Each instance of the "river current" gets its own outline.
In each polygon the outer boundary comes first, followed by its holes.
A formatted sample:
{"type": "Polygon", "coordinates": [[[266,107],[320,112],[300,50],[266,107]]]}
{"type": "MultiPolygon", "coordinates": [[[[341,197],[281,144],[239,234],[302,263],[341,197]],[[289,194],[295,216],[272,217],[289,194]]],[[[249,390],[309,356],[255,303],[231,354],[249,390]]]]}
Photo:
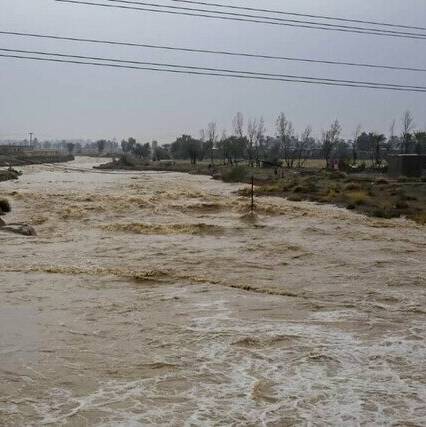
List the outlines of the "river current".
{"type": "Polygon", "coordinates": [[[227,184],[202,176],[172,173],[95,171],[91,167],[103,160],[80,158],[67,164],[27,166],[19,181],[0,183],[0,196],[10,199],[14,210],[5,221],[33,224],[38,236],[29,238],[0,231],[0,425],[5,426],[327,426],[426,426],[426,228],[404,219],[385,220],[369,218],[337,207],[265,197],[256,199],[256,217],[248,215],[249,201],[236,195],[241,184],[227,184]]]}

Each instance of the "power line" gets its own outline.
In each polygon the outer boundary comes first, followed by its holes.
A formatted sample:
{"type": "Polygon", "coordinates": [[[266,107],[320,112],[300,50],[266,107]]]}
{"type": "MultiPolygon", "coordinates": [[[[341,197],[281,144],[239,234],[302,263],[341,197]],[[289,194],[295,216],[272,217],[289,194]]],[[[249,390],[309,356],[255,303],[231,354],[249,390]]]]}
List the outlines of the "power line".
{"type": "Polygon", "coordinates": [[[228,69],[175,64],[128,60],[100,57],[67,54],[52,52],[13,49],[5,48],[0,48],[0,51],[27,54],[32,54],[44,56],[54,56],[64,58],[68,58],[89,60],[110,62],[126,64],[151,66],[204,71],[212,72],[236,74],[241,75],[246,74],[250,76],[255,76],[279,78],[292,79],[301,79],[313,81],[356,84],[382,87],[417,89],[426,91],[426,86],[403,85],[399,84],[375,82],[337,79],[318,77],[270,73],[255,72],[243,70],[228,69]]]}
{"type": "Polygon", "coordinates": [[[309,80],[301,78],[286,78],[254,76],[241,74],[237,74],[206,72],[191,70],[185,70],[169,69],[158,67],[144,67],[127,65],[113,64],[66,59],[48,58],[44,58],[35,56],[4,54],[0,54],[0,57],[7,58],[31,60],[43,62],[65,63],[69,64],[88,65],[99,67],[105,67],[123,69],[143,70],[148,71],[204,76],[225,77],[242,79],[267,81],[290,82],[297,83],[347,87],[362,88],[408,92],[426,93],[425,89],[413,89],[403,86],[380,86],[369,84],[346,83],[342,83],[330,81],[313,80],[309,80]]]}
{"type": "Polygon", "coordinates": [[[419,30],[426,30],[426,27],[421,27],[409,25],[405,25],[379,21],[364,20],[358,19],[337,17],[324,15],[320,15],[282,11],[284,10],[267,9],[248,7],[229,5],[218,3],[212,3],[200,1],[186,0],[168,0],[172,2],[194,4],[212,7],[217,7],[238,10],[244,10],[258,12],[263,12],[283,15],[313,18],[318,19],[331,20],[345,22],[368,24],[397,28],[401,28],[419,30]]]}
{"type": "MultiPolygon", "coordinates": [[[[321,23],[310,23],[307,21],[285,20],[279,20],[283,22],[275,22],[280,18],[274,18],[268,17],[265,19],[259,19],[254,14],[252,18],[246,18],[241,14],[232,14],[229,12],[223,12],[199,9],[201,11],[205,11],[205,13],[194,12],[197,9],[192,9],[174,6],[161,6],[148,3],[139,2],[136,4],[145,4],[152,7],[145,7],[127,6],[120,4],[112,4],[99,3],[91,1],[63,0],[55,0],[56,2],[67,3],[82,5],[87,5],[110,8],[120,8],[120,9],[141,11],[164,14],[198,17],[223,20],[274,25],[300,28],[313,29],[370,35],[375,35],[411,39],[426,40],[426,34],[416,33],[407,33],[387,30],[373,29],[358,27],[341,26],[337,25],[321,23]],[[169,10],[155,9],[155,7],[165,7],[179,10],[169,10]],[[211,13],[216,13],[219,15],[211,15],[211,13]]],[[[103,0],[106,1],[122,1],[120,0],[103,0]]]]}
{"type": "MultiPolygon", "coordinates": [[[[282,18],[258,15],[254,15],[210,9],[205,9],[190,7],[176,6],[154,3],[144,1],[128,0],[102,0],[105,2],[138,5],[160,8],[164,8],[178,10],[182,10],[194,12],[206,12],[220,15],[224,15],[248,18],[265,19],[273,21],[291,23],[315,25],[318,25],[330,28],[348,29],[372,31],[377,31],[384,34],[389,35],[421,36],[426,37],[426,34],[412,33],[392,30],[388,30],[377,28],[358,27],[353,25],[341,25],[323,22],[317,22],[306,20],[300,20],[285,18],[287,19],[282,18]]],[[[212,4],[203,3],[208,4],[211,8],[212,4]]]]}
{"type": "Polygon", "coordinates": [[[69,37],[54,35],[28,33],[5,31],[0,31],[0,35],[8,35],[57,40],[82,42],[98,44],[102,44],[133,47],[139,47],[153,49],[198,53],[220,55],[266,59],[299,62],[324,64],[329,65],[337,65],[368,68],[420,72],[426,72],[426,68],[397,66],[365,63],[339,61],[305,58],[301,58],[250,53],[246,52],[239,52],[216,50],[189,48],[171,46],[141,43],[123,42],[97,39],[93,39],[74,37],[69,37]]]}

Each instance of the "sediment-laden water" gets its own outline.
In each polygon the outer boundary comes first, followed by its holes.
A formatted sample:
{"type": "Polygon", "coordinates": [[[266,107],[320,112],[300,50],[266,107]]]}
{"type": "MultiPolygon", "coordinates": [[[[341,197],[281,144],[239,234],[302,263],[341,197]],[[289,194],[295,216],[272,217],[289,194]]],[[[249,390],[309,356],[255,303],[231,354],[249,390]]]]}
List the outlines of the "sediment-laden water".
{"type": "Polygon", "coordinates": [[[65,165],[25,167],[25,175],[17,182],[0,183],[0,195],[11,199],[14,211],[6,221],[31,223],[39,236],[27,237],[0,232],[0,426],[64,425],[69,426],[222,426],[365,425],[419,426],[426,424],[426,229],[408,221],[371,219],[334,207],[269,198],[257,199],[257,218],[247,216],[248,201],[234,194],[241,185],[229,185],[199,176],[170,173],[108,173],[91,171],[93,160],[81,158],[65,165]]]}

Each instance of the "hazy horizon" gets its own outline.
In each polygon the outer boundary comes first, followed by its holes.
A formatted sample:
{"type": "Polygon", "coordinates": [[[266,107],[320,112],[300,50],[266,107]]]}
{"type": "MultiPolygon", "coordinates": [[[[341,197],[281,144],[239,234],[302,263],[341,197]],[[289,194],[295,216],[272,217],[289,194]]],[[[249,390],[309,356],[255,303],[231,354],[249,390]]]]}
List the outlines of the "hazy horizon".
{"type": "MultiPolygon", "coordinates": [[[[273,124],[278,113],[282,111],[293,121],[297,133],[310,124],[316,136],[336,118],[342,123],[345,138],[350,138],[359,124],[365,129],[388,134],[391,121],[396,118],[398,132],[402,113],[409,108],[413,114],[417,128],[426,128],[426,107],[424,93],[405,93],[273,82],[175,75],[142,71],[123,70],[0,58],[0,117],[0,139],[25,139],[31,131],[39,139],[120,139],[132,136],[141,141],[157,140],[161,143],[171,142],[176,136],[185,133],[199,136],[199,130],[211,121],[216,121],[220,130],[232,128],[232,117],[240,110],[247,119],[264,117],[269,135],[274,133],[273,124]]],[[[52,0],[13,0],[0,0],[0,30],[53,34],[65,36],[88,37],[130,42],[165,44],[184,47],[253,52],[257,53],[395,65],[425,67],[424,41],[352,34],[221,21],[56,3],[52,0]]],[[[178,53],[138,48],[116,47],[5,36],[1,35],[1,48],[32,49],[146,61],[166,62],[216,67],[245,68],[256,71],[423,85],[425,73],[418,72],[372,70],[356,68],[178,53]]],[[[306,0],[282,2],[267,0],[261,6],[291,11],[386,21],[410,25],[423,25],[425,5],[422,0],[412,0],[409,7],[401,0],[378,0],[361,4],[353,0],[343,2],[335,0],[316,2],[306,0]]],[[[230,4],[259,7],[259,1],[231,1],[230,4]]]]}

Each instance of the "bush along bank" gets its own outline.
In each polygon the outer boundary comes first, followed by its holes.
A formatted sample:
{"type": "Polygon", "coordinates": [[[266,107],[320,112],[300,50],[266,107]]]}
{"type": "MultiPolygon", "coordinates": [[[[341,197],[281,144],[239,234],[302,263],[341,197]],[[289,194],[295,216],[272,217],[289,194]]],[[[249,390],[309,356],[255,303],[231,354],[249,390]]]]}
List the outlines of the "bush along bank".
{"type": "Polygon", "coordinates": [[[18,177],[22,175],[22,172],[10,168],[6,170],[0,170],[0,181],[14,180],[18,179],[18,177]]]}

